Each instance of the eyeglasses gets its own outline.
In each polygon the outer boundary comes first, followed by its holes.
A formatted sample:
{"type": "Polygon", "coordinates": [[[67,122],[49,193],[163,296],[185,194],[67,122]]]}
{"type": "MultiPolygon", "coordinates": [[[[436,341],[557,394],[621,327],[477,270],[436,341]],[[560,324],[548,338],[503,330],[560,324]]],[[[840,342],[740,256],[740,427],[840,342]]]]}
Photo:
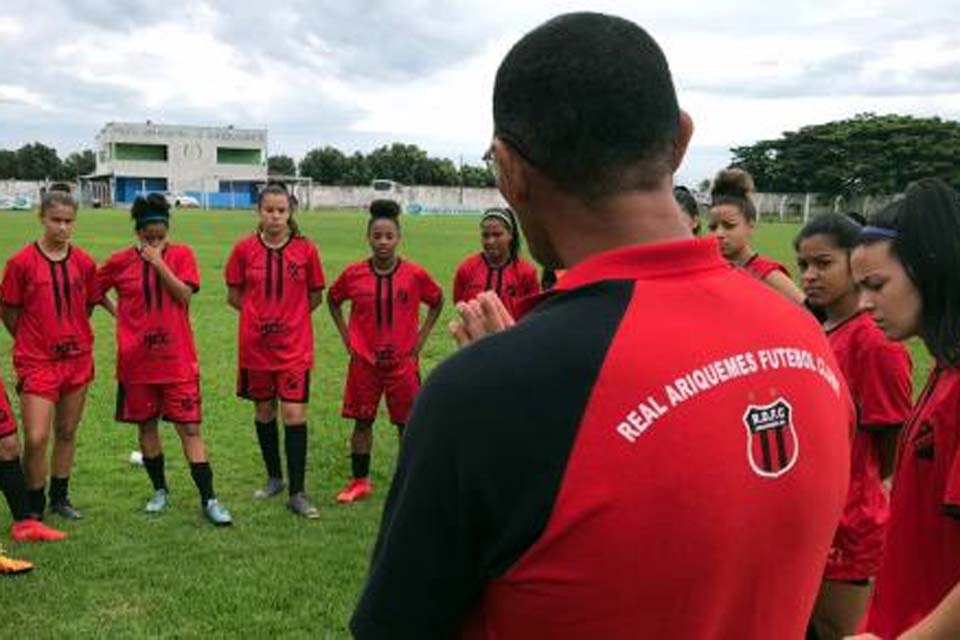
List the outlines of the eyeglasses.
{"type": "Polygon", "coordinates": [[[496,160],[494,146],[492,142],[487,150],[483,155],[482,158],[486,165],[488,171],[496,181],[499,177],[499,169],[496,160]]]}

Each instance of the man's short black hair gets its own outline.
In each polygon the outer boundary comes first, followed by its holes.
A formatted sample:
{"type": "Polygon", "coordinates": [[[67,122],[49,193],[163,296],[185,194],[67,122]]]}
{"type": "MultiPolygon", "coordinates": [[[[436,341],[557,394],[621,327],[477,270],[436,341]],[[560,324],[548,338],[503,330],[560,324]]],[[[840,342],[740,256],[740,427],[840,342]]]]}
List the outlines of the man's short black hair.
{"type": "Polygon", "coordinates": [[[679,108],[669,68],[662,50],[648,33],[629,20],[597,13],[574,13],[558,16],[525,35],[509,52],[498,69],[494,91],[494,134],[567,192],[590,199],[630,189],[651,190],[671,169],[672,149],[678,131],[679,108]]]}

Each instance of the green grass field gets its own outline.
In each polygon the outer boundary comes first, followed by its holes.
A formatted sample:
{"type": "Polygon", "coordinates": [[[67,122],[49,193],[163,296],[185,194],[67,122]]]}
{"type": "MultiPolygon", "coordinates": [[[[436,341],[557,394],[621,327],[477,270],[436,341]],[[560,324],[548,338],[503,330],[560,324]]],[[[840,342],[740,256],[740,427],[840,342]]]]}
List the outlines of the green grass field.
{"type": "MultiPolygon", "coordinates": [[[[66,542],[25,545],[7,541],[9,518],[5,505],[0,510],[0,538],[10,555],[31,559],[39,566],[32,574],[0,580],[0,638],[123,637],[347,637],[346,624],[364,576],[396,454],[396,435],[385,421],[379,422],[371,476],[378,489],[373,500],[350,506],[337,506],[333,497],[349,477],[349,424],[338,416],[347,360],[325,307],[315,314],[317,365],[313,378],[307,488],[322,512],[319,521],[303,521],[286,512],[282,498],[263,504],[251,498],[264,478],[249,405],[234,397],[236,357],[236,314],[226,306],[222,270],[232,244],[255,226],[253,212],[182,212],[173,221],[172,240],[192,244],[201,266],[201,292],[194,298],[192,313],[203,375],[204,426],[219,496],[234,513],[235,527],[216,531],[202,520],[194,488],[172,429],[164,437],[172,496],[171,508],[160,517],[148,517],[140,511],[151,490],[145,472],[126,461],[136,442],[135,428],[114,423],[114,339],[112,320],[100,309],[95,314],[97,378],[91,387],[71,483],[72,500],[88,517],[76,525],[48,517],[71,534],[66,542]]],[[[407,217],[401,253],[426,267],[449,291],[456,264],[479,246],[476,217],[407,217]]],[[[300,226],[318,245],[329,283],[347,263],[366,256],[365,217],[357,212],[311,212],[299,214],[300,226]]],[[[74,240],[100,260],[131,242],[130,224],[124,211],[83,211],[74,240]]],[[[35,213],[1,213],[0,258],[4,259],[39,234],[35,213]]],[[[756,247],[792,266],[791,240],[798,227],[768,223],[757,230],[756,247]]],[[[452,315],[448,305],[423,357],[424,374],[454,349],[443,328],[452,315]]],[[[9,336],[0,337],[0,357],[7,389],[13,389],[9,336]]],[[[914,345],[918,381],[928,364],[914,345]]]]}

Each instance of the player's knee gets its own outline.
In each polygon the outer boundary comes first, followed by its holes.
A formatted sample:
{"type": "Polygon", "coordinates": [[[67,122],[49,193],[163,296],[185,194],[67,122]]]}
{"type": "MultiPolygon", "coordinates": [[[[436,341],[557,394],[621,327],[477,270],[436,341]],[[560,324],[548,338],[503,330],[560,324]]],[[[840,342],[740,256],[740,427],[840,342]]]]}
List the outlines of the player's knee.
{"type": "Polygon", "coordinates": [[[274,401],[255,402],[255,419],[259,422],[265,423],[274,421],[277,416],[277,408],[274,401]]]}
{"type": "Polygon", "coordinates": [[[307,416],[306,405],[296,404],[284,404],[282,407],[282,417],[285,425],[304,425],[307,420],[307,416]]]}
{"type": "Polygon", "coordinates": [[[44,451],[49,440],[49,430],[42,428],[37,428],[25,432],[24,441],[25,448],[30,451],[44,451]]]}
{"type": "Polygon", "coordinates": [[[0,460],[6,461],[19,459],[20,451],[19,442],[15,432],[0,438],[0,460]]]}

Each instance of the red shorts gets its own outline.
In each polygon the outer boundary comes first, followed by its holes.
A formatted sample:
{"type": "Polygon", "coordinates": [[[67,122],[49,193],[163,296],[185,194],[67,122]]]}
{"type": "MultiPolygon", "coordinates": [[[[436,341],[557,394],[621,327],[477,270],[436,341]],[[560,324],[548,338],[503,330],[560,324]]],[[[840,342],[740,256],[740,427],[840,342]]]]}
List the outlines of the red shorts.
{"type": "Polygon", "coordinates": [[[0,380],[0,439],[17,432],[17,426],[13,412],[3,385],[2,380],[0,380]]]}
{"type": "Polygon", "coordinates": [[[94,366],[92,354],[87,354],[74,358],[45,362],[14,363],[18,380],[17,385],[17,394],[27,394],[42,397],[55,403],[63,396],[85,387],[94,379],[94,366]]]}
{"type": "Polygon", "coordinates": [[[118,384],[116,414],[116,421],[140,424],[160,419],[177,424],[200,424],[202,419],[199,380],[174,383],[150,383],[118,384]]]}
{"type": "Polygon", "coordinates": [[[255,401],[265,401],[277,398],[284,402],[305,404],[309,402],[310,382],[310,371],[306,369],[294,369],[273,371],[239,368],[237,382],[237,395],[242,398],[255,401]]]}
{"type": "Polygon", "coordinates": [[[346,418],[366,421],[375,419],[381,397],[385,394],[391,422],[405,425],[420,386],[419,366],[416,360],[410,360],[390,368],[377,367],[359,358],[353,358],[350,362],[346,384],[342,414],[346,418]]]}

